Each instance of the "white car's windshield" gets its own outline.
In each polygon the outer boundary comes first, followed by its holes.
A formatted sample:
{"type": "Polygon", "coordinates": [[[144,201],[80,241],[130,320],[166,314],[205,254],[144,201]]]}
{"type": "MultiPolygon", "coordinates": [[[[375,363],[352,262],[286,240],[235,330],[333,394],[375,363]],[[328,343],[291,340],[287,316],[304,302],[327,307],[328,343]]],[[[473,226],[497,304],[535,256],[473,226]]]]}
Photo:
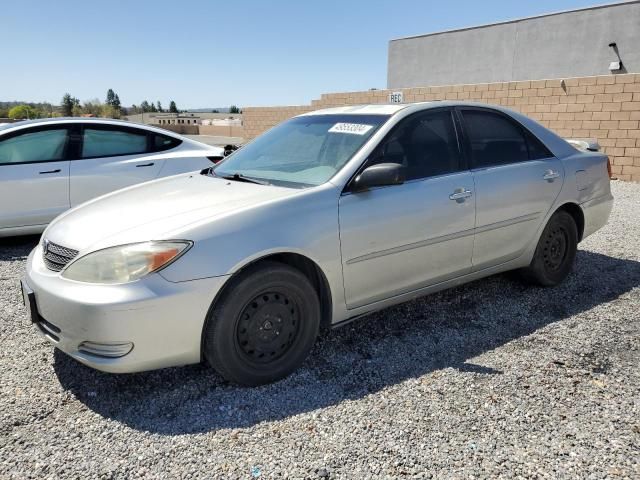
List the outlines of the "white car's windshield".
{"type": "Polygon", "coordinates": [[[327,181],[346,164],[349,159],[360,149],[379,127],[388,120],[389,115],[339,114],[341,115],[313,115],[294,118],[272,129],[246,146],[238,150],[214,168],[214,175],[221,177],[287,186],[298,187],[319,185],[327,181]]]}

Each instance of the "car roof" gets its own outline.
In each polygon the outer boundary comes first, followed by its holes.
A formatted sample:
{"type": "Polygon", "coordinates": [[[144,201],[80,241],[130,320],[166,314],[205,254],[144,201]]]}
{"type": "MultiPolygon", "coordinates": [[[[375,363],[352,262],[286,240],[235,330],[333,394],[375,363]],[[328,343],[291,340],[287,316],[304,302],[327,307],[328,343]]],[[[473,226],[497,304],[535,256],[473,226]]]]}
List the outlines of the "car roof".
{"type": "Polygon", "coordinates": [[[392,115],[402,110],[406,110],[417,111],[431,108],[460,106],[461,107],[481,107],[501,111],[512,111],[497,105],[475,102],[451,101],[445,101],[436,100],[432,101],[400,103],[370,104],[355,105],[335,107],[311,111],[298,116],[323,115],[356,114],[385,114],[392,115]]]}
{"type": "Polygon", "coordinates": [[[409,106],[411,104],[368,104],[364,105],[357,105],[336,107],[312,111],[299,116],[322,115],[354,114],[384,114],[391,115],[409,106]]]}
{"type": "Polygon", "coordinates": [[[76,123],[90,123],[104,125],[111,125],[126,126],[144,129],[165,135],[177,138],[184,139],[183,137],[170,131],[149,125],[124,120],[90,117],[59,117],[55,118],[46,118],[29,120],[25,120],[8,124],[0,125],[0,133],[36,126],[76,123]]]}
{"type": "Polygon", "coordinates": [[[576,150],[565,140],[535,120],[514,110],[498,105],[476,102],[454,101],[439,101],[435,101],[395,104],[372,104],[336,107],[312,111],[299,116],[324,115],[355,114],[379,114],[394,115],[402,112],[402,116],[428,109],[442,107],[470,107],[487,109],[506,114],[522,124],[547,146],[556,157],[560,158],[575,154],[576,150]]]}

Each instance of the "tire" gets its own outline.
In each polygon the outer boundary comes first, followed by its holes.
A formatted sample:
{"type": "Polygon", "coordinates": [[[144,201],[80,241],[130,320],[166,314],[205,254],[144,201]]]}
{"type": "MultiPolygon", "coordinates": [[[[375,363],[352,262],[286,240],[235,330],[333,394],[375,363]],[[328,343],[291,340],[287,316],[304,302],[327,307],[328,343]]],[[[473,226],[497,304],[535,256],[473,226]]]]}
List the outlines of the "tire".
{"type": "Polygon", "coordinates": [[[209,310],[204,333],[204,355],[208,363],[226,379],[234,383],[247,386],[255,386],[270,383],[285,377],[298,368],[308,355],[315,342],[320,327],[320,305],[317,293],[308,279],[301,272],[282,263],[269,261],[249,268],[231,280],[221,296],[209,310]]]}
{"type": "Polygon", "coordinates": [[[578,234],[576,224],[573,218],[568,212],[561,210],[553,214],[542,233],[533,258],[530,265],[521,272],[524,279],[531,283],[547,287],[558,285],[567,277],[572,270],[576,255],[578,234]]]}

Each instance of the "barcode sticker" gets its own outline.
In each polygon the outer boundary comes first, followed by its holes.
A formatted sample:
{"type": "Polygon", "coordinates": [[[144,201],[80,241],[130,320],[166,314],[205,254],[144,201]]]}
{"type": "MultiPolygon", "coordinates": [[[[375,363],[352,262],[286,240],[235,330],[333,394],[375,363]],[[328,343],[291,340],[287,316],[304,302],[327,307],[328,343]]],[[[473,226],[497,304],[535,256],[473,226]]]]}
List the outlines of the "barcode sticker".
{"type": "Polygon", "coordinates": [[[359,135],[363,135],[373,128],[373,126],[364,124],[346,123],[337,123],[329,129],[328,132],[335,133],[342,133],[359,135]]]}

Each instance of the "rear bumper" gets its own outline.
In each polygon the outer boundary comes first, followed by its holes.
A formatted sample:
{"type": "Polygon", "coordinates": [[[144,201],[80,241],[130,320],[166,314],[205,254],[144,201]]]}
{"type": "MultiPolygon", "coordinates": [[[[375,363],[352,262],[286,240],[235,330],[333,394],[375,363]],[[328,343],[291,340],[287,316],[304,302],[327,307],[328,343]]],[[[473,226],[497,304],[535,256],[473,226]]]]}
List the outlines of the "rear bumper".
{"type": "Polygon", "coordinates": [[[27,274],[24,281],[34,295],[39,320],[36,324],[40,333],[58,348],[84,364],[103,371],[120,373],[141,371],[200,362],[201,336],[207,312],[213,299],[227,277],[218,277],[175,283],[167,281],[157,273],[132,283],[119,285],[96,285],[70,281],[47,269],[42,262],[41,250],[38,246],[29,256],[27,263],[27,274]],[[120,356],[114,357],[97,354],[103,347],[108,354],[111,347],[120,356]]]}
{"type": "Polygon", "coordinates": [[[583,235],[583,239],[600,229],[607,223],[613,206],[613,196],[609,194],[588,201],[581,204],[582,209],[584,214],[585,222],[583,235]]]}

